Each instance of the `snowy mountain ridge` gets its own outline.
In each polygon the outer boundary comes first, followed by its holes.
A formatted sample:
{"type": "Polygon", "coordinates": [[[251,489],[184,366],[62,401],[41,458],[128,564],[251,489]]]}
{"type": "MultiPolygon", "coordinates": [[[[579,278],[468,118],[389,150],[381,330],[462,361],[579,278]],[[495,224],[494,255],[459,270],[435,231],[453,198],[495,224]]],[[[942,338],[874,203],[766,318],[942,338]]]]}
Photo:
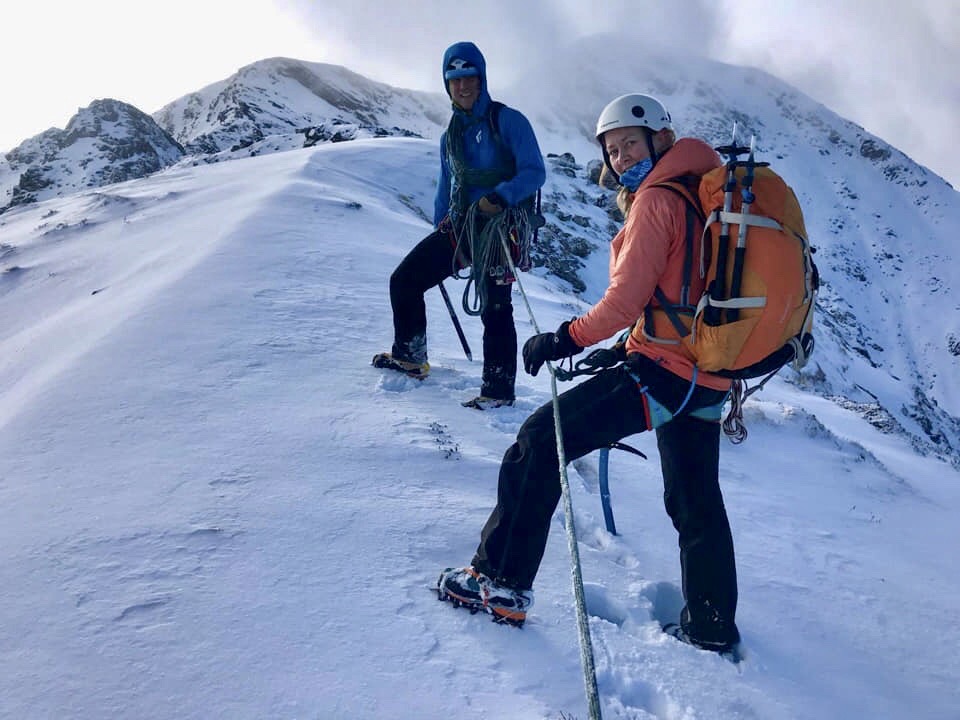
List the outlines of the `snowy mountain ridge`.
{"type": "Polygon", "coordinates": [[[182,144],[189,155],[210,155],[225,151],[247,148],[270,137],[305,135],[308,130],[335,121],[341,125],[353,125],[381,136],[392,134],[432,137],[447,122],[449,102],[439,94],[397,89],[368,79],[340,66],[305,62],[284,58],[272,58],[246,66],[229,78],[172,102],[153,114],[158,123],[182,144]]]}
{"type": "MultiPolygon", "coordinates": [[[[342,718],[398,720],[472,716],[510,720],[583,720],[587,716],[563,512],[555,512],[528,622],[520,631],[438,602],[429,588],[442,568],[468,562],[497,493],[497,466],[526,416],[551,399],[550,377],[518,375],[516,406],[479,413],[459,405],[480,387],[480,363],[466,361],[438,291],[427,292],[432,375],[422,382],[370,367],[372,353],[388,348],[391,332],[388,276],[426,231],[438,156],[435,141],[400,137],[321,145],[218,163],[182,164],[143,178],[18,207],[0,216],[0,638],[0,717],[183,719],[342,718]]],[[[676,620],[682,603],[675,531],[665,513],[655,436],[647,432],[627,439],[650,459],[614,452],[610,458],[610,486],[618,535],[604,530],[595,452],[568,467],[600,699],[605,720],[847,720],[853,718],[954,720],[960,699],[959,628],[954,622],[960,590],[956,521],[960,505],[960,473],[847,403],[815,393],[786,371],[745,404],[748,441],[720,449],[721,481],[737,549],[738,614],[745,660],[739,667],[666,637],[660,623],[676,620]]],[[[521,276],[530,314],[518,297],[515,314],[520,338],[584,311],[607,284],[603,251],[583,257],[581,293],[539,267],[521,276]]],[[[588,194],[583,168],[560,156],[551,166],[549,193],[556,198],[588,194]]],[[[827,369],[849,364],[835,383],[868,383],[870,367],[826,340],[815,357],[827,369]]],[[[479,348],[481,323],[460,314],[469,342],[479,348]]],[[[609,221],[603,208],[583,203],[583,217],[595,224],[609,221]]],[[[463,282],[448,282],[454,299],[463,282]]]]}
{"type": "Polygon", "coordinates": [[[110,99],[95,101],[75,115],[64,130],[51,129],[26,141],[6,154],[0,162],[0,213],[12,207],[33,203],[52,197],[64,196],[86,188],[94,188],[118,182],[145,177],[177,162],[184,156],[184,149],[149,117],[131,105],[110,99]]]}
{"type": "MultiPolygon", "coordinates": [[[[735,121],[741,140],[754,136],[760,159],[769,160],[796,190],[804,209],[823,283],[818,305],[817,352],[811,365],[793,380],[824,396],[841,398],[888,430],[907,433],[923,450],[960,462],[960,390],[953,381],[960,363],[960,277],[953,240],[960,231],[960,196],[948,184],[889,145],[762,71],[689,58],[680,64],[653,52],[622,75],[612,78],[597,61],[610,39],[582,40],[548,68],[532,67],[519,84],[491,94],[519,107],[532,119],[551,172],[543,197],[547,224],[533,259],[579,292],[603,286],[582,276],[589,254],[604,247],[617,225],[610,195],[591,182],[598,168],[592,133],[596,114],[606,101],[630,87],[658,94],[671,109],[679,132],[701,136],[716,145],[729,141],[735,121]],[[937,324],[917,321],[929,317],[944,318],[937,324]]],[[[128,171],[154,172],[157,168],[230,160],[340,140],[388,135],[437,138],[448,117],[448,100],[444,95],[399,90],[368,80],[340,67],[275,58],[248,65],[233,76],[174,102],[154,114],[155,128],[130,111],[126,146],[94,147],[84,133],[50,131],[26,142],[0,162],[0,186],[7,194],[6,208],[97,186],[128,171]]],[[[75,117],[77,127],[91,126],[83,119],[110,101],[99,101],[75,117]]],[[[400,188],[411,207],[429,207],[400,188]]]]}

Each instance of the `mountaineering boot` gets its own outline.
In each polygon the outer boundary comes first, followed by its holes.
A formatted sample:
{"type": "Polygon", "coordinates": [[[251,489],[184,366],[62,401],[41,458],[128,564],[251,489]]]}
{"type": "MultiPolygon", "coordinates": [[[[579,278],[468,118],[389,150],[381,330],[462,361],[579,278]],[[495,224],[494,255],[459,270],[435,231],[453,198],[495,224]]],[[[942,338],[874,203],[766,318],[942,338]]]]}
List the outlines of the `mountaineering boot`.
{"type": "Polygon", "coordinates": [[[533,592],[529,590],[522,591],[502,586],[471,566],[461,568],[447,568],[440,575],[437,585],[438,599],[449,601],[458,607],[464,607],[472,613],[483,611],[492,615],[494,621],[521,627],[525,621],[527,611],[533,604],[533,592]]]}
{"type": "Polygon", "coordinates": [[[718,653],[726,659],[736,664],[740,662],[742,658],[739,640],[733,641],[708,640],[692,637],[679,623],[668,623],[663,626],[663,632],[679,641],[700,649],[718,653]]]}
{"type": "Polygon", "coordinates": [[[372,365],[377,368],[394,370],[405,374],[410,377],[417,379],[425,379],[429,373],[430,368],[429,363],[425,362],[421,364],[405,361],[395,358],[388,352],[376,354],[373,358],[372,365]]]}
{"type": "Polygon", "coordinates": [[[463,407],[471,408],[481,410],[493,409],[505,406],[514,406],[514,399],[503,399],[488,397],[481,395],[469,400],[465,401],[461,403],[463,407]]]}

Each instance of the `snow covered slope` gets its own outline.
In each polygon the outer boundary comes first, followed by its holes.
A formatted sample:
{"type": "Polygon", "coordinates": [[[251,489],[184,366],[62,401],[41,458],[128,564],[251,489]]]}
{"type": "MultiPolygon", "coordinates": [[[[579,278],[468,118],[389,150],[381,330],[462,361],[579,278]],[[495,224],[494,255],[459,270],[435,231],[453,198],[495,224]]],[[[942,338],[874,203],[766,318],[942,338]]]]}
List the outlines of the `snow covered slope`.
{"type": "MultiPolygon", "coordinates": [[[[518,377],[518,406],[480,413],[458,405],[480,387],[480,364],[465,361],[438,292],[427,294],[432,375],[422,383],[374,370],[368,361],[391,342],[388,274],[426,231],[438,150],[433,141],[387,138],[321,146],[197,167],[178,166],[145,178],[10,210],[0,220],[0,717],[155,718],[520,718],[587,718],[562,517],[556,514],[528,625],[518,631],[437,602],[428,589],[444,566],[468,562],[495,497],[498,462],[527,414],[549,399],[549,378],[518,377]]],[[[676,538],[663,510],[655,441],[645,434],[627,439],[651,458],[613,454],[610,481],[619,536],[604,531],[593,456],[574,463],[570,474],[604,718],[842,720],[853,717],[951,720],[960,706],[957,617],[960,568],[956,553],[959,471],[899,435],[883,432],[846,405],[779,377],[746,405],[747,442],[721,449],[721,477],[738,553],[741,627],[747,660],[739,667],[671,640],[657,630],[681,606],[676,538]]],[[[521,279],[540,326],[553,328],[601,292],[606,260],[601,251],[585,258],[583,293],[539,268],[521,279]]],[[[828,383],[835,368],[859,368],[844,344],[826,341],[816,351],[828,383]]],[[[533,327],[518,296],[516,316],[521,339],[533,327]]],[[[469,341],[479,348],[480,323],[462,316],[469,341]]]]}

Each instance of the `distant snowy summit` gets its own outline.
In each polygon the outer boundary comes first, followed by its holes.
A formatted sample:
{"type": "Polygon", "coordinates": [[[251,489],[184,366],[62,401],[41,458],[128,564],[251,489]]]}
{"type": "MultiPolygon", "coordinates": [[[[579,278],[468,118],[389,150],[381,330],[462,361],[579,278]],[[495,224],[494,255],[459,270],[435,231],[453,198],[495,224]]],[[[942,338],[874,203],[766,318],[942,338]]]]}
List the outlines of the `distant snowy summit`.
{"type": "MultiPolygon", "coordinates": [[[[173,101],[150,116],[118,100],[99,100],[76,113],[65,130],[51,129],[26,141],[0,158],[0,213],[13,207],[147,175],[181,161],[213,162],[331,142],[382,136],[438,137],[449,119],[450,100],[442,91],[438,72],[437,93],[401,89],[369,79],[341,66],[272,57],[247,65],[230,77],[173,101]]],[[[571,49],[565,66],[552,69],[551,78],[541,76],[543,68],[532,68],[515,86],[493,94],[500,99],[523,98],[518,105],[544,135],[541,144],[546,152],[549,140],[565,138],[556,153],[593,147],[592,129],[598,109],[627,86],[644,88],[662,97],[680,120],[680,129],[715,143],[727,143],[733,122],[737,122],[746,139],[755,134],[763,149],[775,149],[780,160],[815,149],[823,163],[836,165],[835,155],[866,163],[887,182],[907,188],[917,206],[929,202],[928,181],[936,178],[894,148],[834,114],[777,79],[753,69],[725,65],[702,59],[681,63],[651,62],[639,80],[604,77],[598,64],[583,59],[599,49],[588,45],[571,49]]],[[[829,179],[850,194],[841,178],[829,179]]]]}
{"type": "Polygon", "coordinates": [[[231,77],[170,103],[151,117],[129,104],[113,99],[98,100],[78,111],[64,130],[53,128],[29,139],[0,159],[0,213],[18,206],[126,180],[144,177],[187,158],[207,162],[364,137],[438,135],[449,116],[449,101],[444,95],[398,89],[370,80],[339,66],[274,58],[247,65],[231,77]]]}
{"type": "Polygon", "coordinates": [[[14,206],[36,202],[50,197],[68,195],[81,190],[143,177],[179,161],[185,153],[184,148],[150,117],[131,105],[115,100],[107,99],[95,101],[77,113],[63,130],[53,128],[26,141],[6,155],[0,165],[0,187],[5,192],[0,198],[0,212],[14,206]]]}
{"type": "Polygon", "coordinates": [[[442,94],[399,89],[368,79],[341,66],[305,62],[284,58],[271,58],[246,66],[231,77],[170,103],[154,115],[158,123],[184,146],[188,153],[199,155],[241,150],[275,136],[299,136],[299,144],[389,135],[433,137],[445,126],[449,116],[449,100],[442,94]]]}

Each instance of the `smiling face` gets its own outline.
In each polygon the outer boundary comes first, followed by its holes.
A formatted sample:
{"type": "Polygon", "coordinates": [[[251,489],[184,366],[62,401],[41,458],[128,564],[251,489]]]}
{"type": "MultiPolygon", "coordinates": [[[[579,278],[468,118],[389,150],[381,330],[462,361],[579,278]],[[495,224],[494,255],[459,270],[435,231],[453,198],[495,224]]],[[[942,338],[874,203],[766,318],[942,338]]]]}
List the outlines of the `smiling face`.
{"type": "Polygon", "coordinates": [[[480,77],[477,75],[455,78],[448,81],[448,91],[451,98],[459,107],[466,111],[470,111],[480,94],[480,77]]]}
{"type": "Polygon", "coordinates": [[[649,157],[650,153],[643,128],[639,127],[626,127],[609,130],[603,136],[604,145],[612,169],[619,175],[634,165],[649,157]]]}

